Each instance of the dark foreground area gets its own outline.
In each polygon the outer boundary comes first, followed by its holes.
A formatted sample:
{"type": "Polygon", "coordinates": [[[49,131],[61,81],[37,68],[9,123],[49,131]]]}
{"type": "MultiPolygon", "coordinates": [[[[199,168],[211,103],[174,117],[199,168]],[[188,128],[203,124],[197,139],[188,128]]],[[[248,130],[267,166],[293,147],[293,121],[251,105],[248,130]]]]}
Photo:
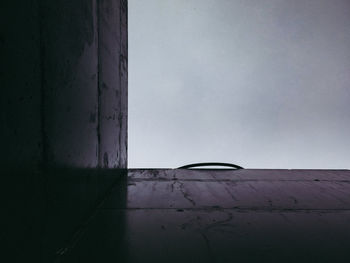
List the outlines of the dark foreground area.
{"type": "Polygon", "coordinates": [[[1,236],[3,253],[1,262],[259,262],[267,261],[282,262],[350,262],[350,171],[342,170],[175,170],[168,169],[136,170],[120,171],[99,172],[55,171],[61,175],[38,177],[27,182],[23,176],[10,177],[15,188],[3,187],[2,192],[6,196],[4,220],[1,236]]]}

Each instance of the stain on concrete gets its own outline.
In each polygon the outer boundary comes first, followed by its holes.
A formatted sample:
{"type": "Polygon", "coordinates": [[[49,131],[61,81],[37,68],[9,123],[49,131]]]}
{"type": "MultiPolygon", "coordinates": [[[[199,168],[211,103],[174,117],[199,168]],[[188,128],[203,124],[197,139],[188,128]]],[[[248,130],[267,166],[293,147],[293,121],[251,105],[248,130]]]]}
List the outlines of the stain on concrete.
{"type": "Polygon", "coordinates": [[[103,157],[104,163],[104,168],[108,168],[109,167],[108,163],[109,164],[108,154],[109,153],[105,152],[103,157]]]}

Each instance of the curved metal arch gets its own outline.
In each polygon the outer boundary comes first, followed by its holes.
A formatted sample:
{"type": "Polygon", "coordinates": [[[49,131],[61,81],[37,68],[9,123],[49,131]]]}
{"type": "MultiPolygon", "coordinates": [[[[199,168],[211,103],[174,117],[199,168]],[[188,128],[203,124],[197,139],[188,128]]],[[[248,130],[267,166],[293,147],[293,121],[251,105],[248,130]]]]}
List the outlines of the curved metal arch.
{"type": "Polygon", "coordinates": [[[239,169],[244,169],[244,168],[238,165],[233,164],[229,163],[211,162],[206,162],[202,163],[195,163],[179,167],[176,169],[187,169],[196,167],[209,166],[221,166],[234,168],[239,169]]]}

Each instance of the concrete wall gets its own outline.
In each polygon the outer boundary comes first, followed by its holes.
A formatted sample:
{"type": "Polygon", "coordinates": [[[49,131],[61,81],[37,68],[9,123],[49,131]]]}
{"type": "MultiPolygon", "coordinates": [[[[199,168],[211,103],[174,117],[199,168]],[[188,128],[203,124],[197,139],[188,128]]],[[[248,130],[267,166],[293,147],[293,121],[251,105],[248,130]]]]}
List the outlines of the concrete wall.
{"type": "Polygon", "coordinates": [[[35,168],[42,164],[52,167],[85,168],[127,168],[126,148],[127,140],[127,8],[126,1],[86,0],[68,1],[64,0],[50,1],[38,1],[25,2],[4,1],[2,9],[1,49],[5,51],[5,57],[1,70],[2,85],[1,107],[1,137],[3,141],[1,149],[1,160],[10,169],[21,167],[26,168],[35,168]]]}
{"type": "Polygon", "coordinates": [[[97,8],[94,0],[80,0],[76,1],[42,1],[41,18],[43,48],[42,53],[44,84],[44,101],[45,121],[44,130],[47,159],[49,166],[88,167],[96,167],[98,163],[98,117],[98,41],[97,8]]]}
{"type": "MultiPolygon", "coordinates": [[[[4,262],[10,258],[15,262],[53,262],[61,249],[70,244],[79,230],[91,216],[93,212],[113,186],[127,176],[124,169],[97,169],[101,168],[127,168],[127,18],[127,8],[126,1],[86,0],[53,0],[13,1],[0,1],[0,34],[1,56],[0,65],[1,107],[0,116],[1,130],[0,156],[1,163],[0,204],[4,214],[0,231],[1,240],[4,245],[4,255],[0,255],[0,262],[4,262]]],[[[120,200],[125,200],[125,194],[121,190],[120,200]]]]}
{"type": "Polygon", "coordinates": [[[42,157],[41,106],[41,80],[40,57],[40,29],[38,25],[39,14],[38,1],[33,1],[21,1],[21,8],[18,8],[19,4],[18,1],[1,1],[0,6],[0,48],[1,52],[0,69],[0,83],[1,88],[0,103],[0,132],[1,136],[0,151],[1,168],[13,167],[20,168],[35,168],[40,164],[42,157]]]}
{"type": "Polygon", "coordinates": [[[99,162],[102,167],[127,167],[127,76],[127,1],[100,0],[98,8],[100,14],[98,19],[99,31],[99,89],[100,107],[99,111],[100,129],[101,136],[99,139],[100,144],[99,151],[99,162]]]}

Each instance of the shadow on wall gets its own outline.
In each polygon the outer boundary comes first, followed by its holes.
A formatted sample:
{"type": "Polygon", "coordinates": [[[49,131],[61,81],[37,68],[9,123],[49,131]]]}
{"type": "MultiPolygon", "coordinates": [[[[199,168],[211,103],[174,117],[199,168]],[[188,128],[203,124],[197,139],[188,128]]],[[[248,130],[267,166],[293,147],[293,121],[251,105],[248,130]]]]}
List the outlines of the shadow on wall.
{"type": "MultiPolygon", "coordinates": [[[[118,188],[118,201],[125,206],[126,198],[126,170],[118,169],[55,169],[45,172],[30,172],[10,174],[1,177],[1,200],[4,211],[2,216],[3,222],[1,237],[3,244],[3,259],[10,258],[17,262],[53,262],[69,252],[82,235],[87,224],[94,220],[94,213],[108,195],[112,189],[118,188]]],[[[120,219],[120,232],[122,229],[123,215],[120,219]]],[[[122,237],[122,232],[116,238],[122,237]]]]}

